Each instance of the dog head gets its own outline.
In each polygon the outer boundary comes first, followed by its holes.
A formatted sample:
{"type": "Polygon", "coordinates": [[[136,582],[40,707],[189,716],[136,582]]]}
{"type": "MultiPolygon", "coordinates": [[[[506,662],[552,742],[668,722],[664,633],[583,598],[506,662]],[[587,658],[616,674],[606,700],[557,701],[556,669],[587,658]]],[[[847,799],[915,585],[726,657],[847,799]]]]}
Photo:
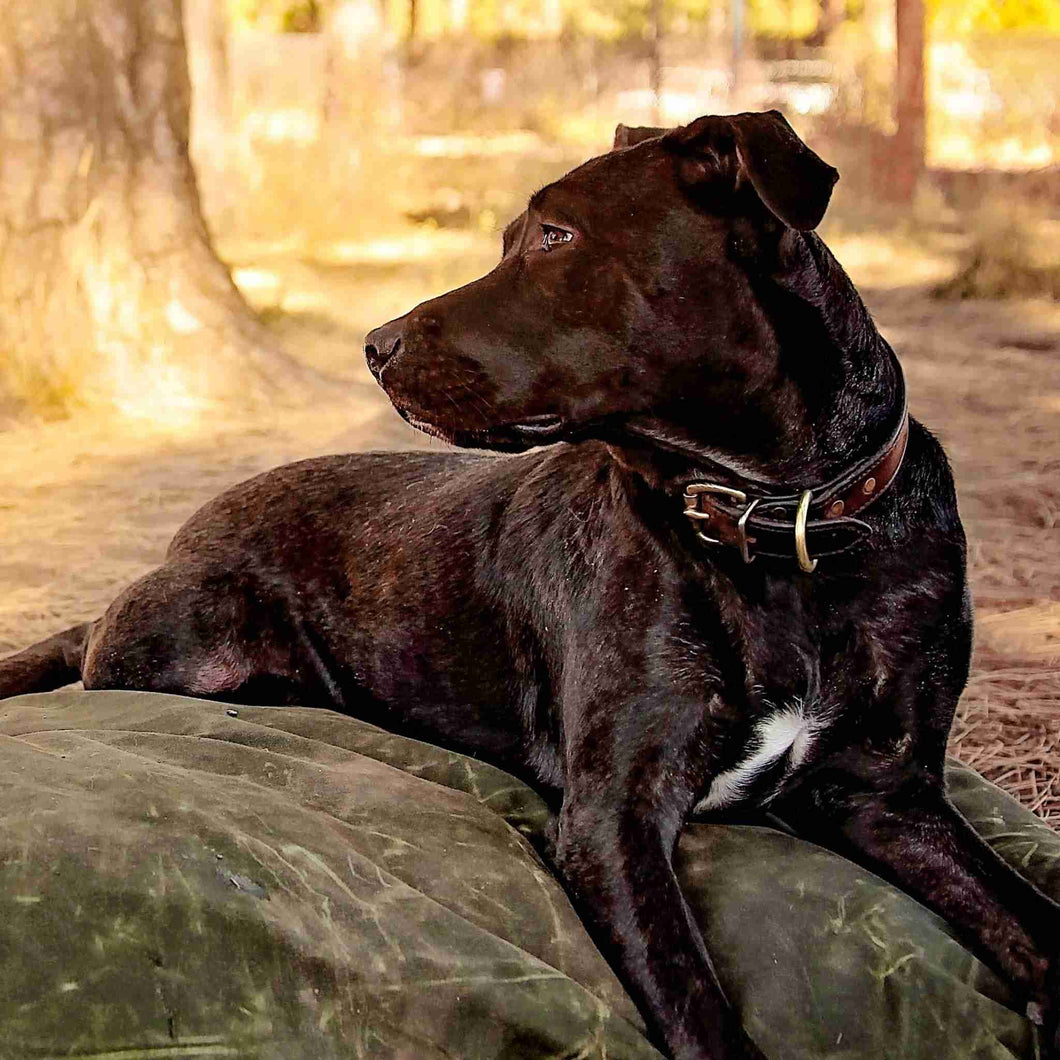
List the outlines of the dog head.
{"type": "Polygon", "coordinates": [[[425,303],[366,336],[367,363],[401,415],[417,427],[459,445],[508,450],[592,436],[613,438],[625,430],[659,423],[691,432],[711,411],[770,384],[778,369],[778,344],[772,319],[755,296],[753,279],[786,238],[813,228],[823,217],[837,174],[804,144],[778,112],[703,117],[676,130],[618,128],[615,150],[588,162],[532,196],[526,211],[505,229],[501,262],[483,278],[425,303]]]}

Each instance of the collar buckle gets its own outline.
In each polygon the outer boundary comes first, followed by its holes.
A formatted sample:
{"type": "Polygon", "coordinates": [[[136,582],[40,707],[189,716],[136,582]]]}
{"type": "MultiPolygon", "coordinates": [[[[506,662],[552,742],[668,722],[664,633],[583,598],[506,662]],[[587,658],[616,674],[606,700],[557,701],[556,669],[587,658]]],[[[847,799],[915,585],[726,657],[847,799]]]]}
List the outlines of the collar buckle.
{"type": "Polygon", "coordinates": [[[738,547],[745,564],[753,563],[755,557],[749,552],[749,545],[755,543],[755,539],[747,535],[747,521],[762,498],[756,498],[748,503],[747,494],[743,491],[714,483],[694,482],[685,487],[683,498],[685,506],[684,515],[693,522],[697,538],[707,544],[716,545],[725,543],[722,538],[713,538],[704,533],[699,525],[716,517],[714,512],[703,510],[700,501],[704,495],[715,494],[745,506],[735,525],[735,543],[738,547]]]}

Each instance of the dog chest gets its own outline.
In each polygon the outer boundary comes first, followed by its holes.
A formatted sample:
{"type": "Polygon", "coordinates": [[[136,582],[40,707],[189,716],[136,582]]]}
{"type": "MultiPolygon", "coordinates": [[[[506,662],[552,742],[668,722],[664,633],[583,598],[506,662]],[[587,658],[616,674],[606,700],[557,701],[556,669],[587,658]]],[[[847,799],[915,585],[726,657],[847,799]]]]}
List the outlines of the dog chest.
{"type": "Polygon", "coordinates": [[[758,804],[766,803],[777,793],[781,784],[806,760],[823,726],[821,721],[812,715],[800,701],[757,721],[736,764],[714,776],[706,795],[696,804],[693,812],[698,814],[725,808],[752,796],[758,804]]]}

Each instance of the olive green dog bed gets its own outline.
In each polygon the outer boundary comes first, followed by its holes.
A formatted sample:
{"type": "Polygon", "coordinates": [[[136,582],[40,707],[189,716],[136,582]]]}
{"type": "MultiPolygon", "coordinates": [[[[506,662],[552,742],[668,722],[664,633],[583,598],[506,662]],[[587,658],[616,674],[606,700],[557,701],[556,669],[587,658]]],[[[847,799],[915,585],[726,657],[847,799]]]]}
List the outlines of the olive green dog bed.
{"type": "MultiPolygon", "coordinates": [[[[532,846],[548,820],[545,805],[531,789],[494,767],[322,709],[240,707],[147,693],[63,691],[0,703],[2,822],[0,826],[0,1058],[79,1057],[140,1058],[230,1057],[287,1060],[346,1058],[658,1058],[637,1013],[532,846]]],[[[967,953],[940,919],[864,870],[817,847],[762,827],[698,824],[688,828],[680,844],[679,871],[725,985],[753,1037],[772,1060],[843,1058],[954,1060],[1035,1056],[1034,1032],[1000,981],[967,953]]],[[[1060,837],[975,773],[954,767],[949,786],[960,809],[1003,855],[1050,894],[1060,895],[1060,837]]]]}

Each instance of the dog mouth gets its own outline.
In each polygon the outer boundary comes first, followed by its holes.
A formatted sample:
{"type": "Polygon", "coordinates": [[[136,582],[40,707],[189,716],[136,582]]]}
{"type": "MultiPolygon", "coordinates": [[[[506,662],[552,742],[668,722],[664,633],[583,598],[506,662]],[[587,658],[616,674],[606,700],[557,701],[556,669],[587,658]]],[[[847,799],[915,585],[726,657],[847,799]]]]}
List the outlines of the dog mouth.
{"type": "Polygon", "coordinates": [[[507,424],[473,429],[448,428],[415,415],[406,409],[397,406],[397,411],[409,424],[425,433],[461,447],[484,448],[515,452],[559,441],[567,434],[568,425],[560,415],[552,413],[533,415],[507,424]]]}
{"type": "Polygon", "coordinates": [[[490,428],[486,430],[486,434],[497,433],[514,437],[521,437],[531,440],[537,440],[536,444],[546,441],[558,439],[564,432],[566,425],[562,417],[556,414],[547,413],[534,416],[496,428],[490,428]]]}

